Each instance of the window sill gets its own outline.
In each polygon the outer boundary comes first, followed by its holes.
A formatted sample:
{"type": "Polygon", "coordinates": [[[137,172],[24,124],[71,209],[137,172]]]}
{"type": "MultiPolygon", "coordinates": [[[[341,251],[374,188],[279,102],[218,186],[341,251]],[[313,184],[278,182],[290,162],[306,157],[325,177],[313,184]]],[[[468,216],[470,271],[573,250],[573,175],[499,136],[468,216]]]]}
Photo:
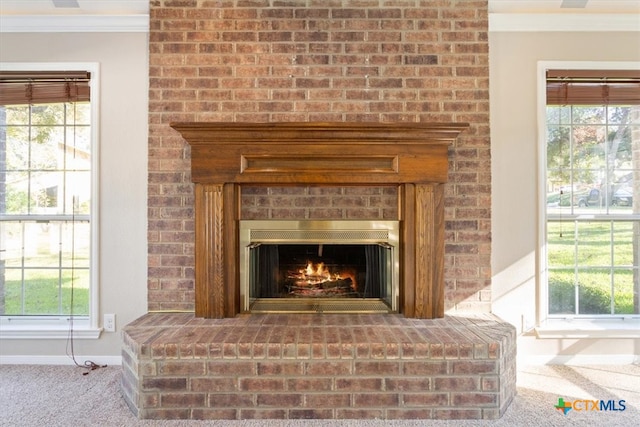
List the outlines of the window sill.
{"type": "Polygon", "coordinates": [[[75,319],[72,326],[69,318],[44,317],[32,316],[27,316],[23,317],[4,317],[0,318],[0,339],[70,339],[71,328],[73,325],[73,339],[99,339],[103,328],[91,327],[88,318],[75,319]]]}
{"type": "Polygon", "coordinates": [[[604,319],[549,319],[542,325],[534,329],[536,337],[540,339],[578,339],[589,338],[593,339],[602,338],[640,338],[640,318],[624,317],[626,318],[604,319]]]}

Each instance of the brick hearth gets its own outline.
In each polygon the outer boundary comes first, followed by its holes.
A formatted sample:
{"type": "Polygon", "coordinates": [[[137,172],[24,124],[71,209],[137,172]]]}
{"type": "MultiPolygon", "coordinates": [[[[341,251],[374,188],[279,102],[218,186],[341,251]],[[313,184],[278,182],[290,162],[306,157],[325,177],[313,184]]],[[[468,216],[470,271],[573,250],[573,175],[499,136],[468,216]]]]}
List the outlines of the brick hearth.
{"type": "Polygon", "coordinates": [[[502,415],[515,395],[516,363],[516,335],[514,327],[489,314],[448,316],[441,319],[407,319],[400,315],[318,314],[301,315],[255,314],[223,319],[204,319],[181,313],[149,313],[124,328],[123,365],[124,371],[122,389],[126,401],[137,416],[146,419],[365,419],[495,419],[502,415]]]}

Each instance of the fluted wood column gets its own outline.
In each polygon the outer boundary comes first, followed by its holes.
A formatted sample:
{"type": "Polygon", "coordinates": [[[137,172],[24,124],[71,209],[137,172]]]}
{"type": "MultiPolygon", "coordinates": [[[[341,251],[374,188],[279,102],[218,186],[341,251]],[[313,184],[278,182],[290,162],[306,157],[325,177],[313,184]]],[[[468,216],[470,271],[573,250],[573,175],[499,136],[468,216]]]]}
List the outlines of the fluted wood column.
{"type": "Polygon", "coordinates": [[[426,185],[416,185],[416,252],[415,256],[416,264],[416,301],[415,318],[437,318],[444,317],[444,184],[428,184],[426,185]]]}
{"type": "Polygon", "coordinates": [[[405,184],[401,193],[402,201],[403,241],[401,259],[403,266],[402,271],[400,295],[405,316],[416,318],[438,318],[444,315],[444,184],[433,184],[405,184]]]}
{"type": "Polygon", "coordinates": [[[237,250],[235,211],[236,201],[236,186],[232,184],[205,184],[195,183],[195,284],[195,308],[196,316],[211,318],[231,317],[237,315],[238,306],[236,302],[237,294],[236,286],[238,280],[236,276],[235,257],[237,250]]]}

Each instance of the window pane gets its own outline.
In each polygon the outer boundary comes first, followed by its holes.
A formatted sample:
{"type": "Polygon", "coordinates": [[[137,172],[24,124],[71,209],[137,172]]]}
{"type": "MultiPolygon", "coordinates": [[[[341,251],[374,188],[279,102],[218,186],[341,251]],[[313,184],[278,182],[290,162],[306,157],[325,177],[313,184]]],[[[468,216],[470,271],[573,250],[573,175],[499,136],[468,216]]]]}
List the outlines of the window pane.
{"type": "Polygon", "coordinates": [[[626,106],[610,106],[608,109],[608,120],[609,124],[625,124],[629,122],[629,114],[632,107],[626,106]]]}
{"type": "Polygon", "coordinates": [[[638,223],[630,222],[615,222],[613,225],[613,255],[614,265],[619,266],[634,266],[634,238],[635,240],[636,250],[640,248],[640,241],[637,233],[638,223]]]}
{"type": "Polygon", "coordinates": [[[0,314],[22,314],[24,310],[23,303],[24,290],[22,286],[22,270],[11,269],[7,268],[2,270],[2,278],[0,278],[4,284],[4,312],[0,305],[0,314]]]}
{"type": "Polygon", "coordinates": [[[570,165],[570,126],[549,126],[547,130],[547,167],[552,170],[560,170],[568,168],[570,165]]]}
{"type": "Polygon", "coordinates": [[[21,262],[23,249],[23,227],[22,223],[16,222],[0,222],[0,261],[6,268],[16,268],[21,266],[21,262]]]}
{"type": "MultiPolygon", "coordinates": [[[[605,146],[606,126],[574,126],[572,130],[573,159],[574,167],[580,169],[602,171],[605,166],[605,146]]],[[[596,181],[595,177],[588,181],[592,182],[596,181]]]]}
{"type": "Polygon", "coordinates": [[[31,106],[31,112],[32,116],[31,121],[32,126],[44,125],[63,124],[65,116],[65,103],[55,103],[53,104],[39,104],[31,106]]]}
{"type": "Polygon", "coordinates": [[[67,115],[66,119],[66,123],[70,124],[74,124],[77,126],[86,126],[90,125],[91,111],[91,107],[89,103],[70,103],[66,105],[66,111],[67,115]]]}
{"type": "Polygon", "coordinates": [[[30,109],[28,105],[20,105],[22,106],[15,105],[5,107],[6,115],[6,121],[7,125],[29,125],[30,121],[30,109]]]}
{"type": "MultiPolygon", "coordinates": [[[[591,213],[589,214],[603,213],[607,213],[607,207],[605,202],[606,198],[606,189],[602,189],[599,185],[593,183],[584,184],[573,192],[573,205],[579,208],[573,212],[576,213],[591,213]]],[[[580,171],[578,175],[583,177],[583,184],[588,179],[593,176],[592,172],[580,171]]]]}
{"type": "Polygon", "coordinates": [[[568,211],[567,209],[559,209],[572,206],[572,195],[573,191],[568,177],[568,172],[564,172],[562,175],[559,173],[547,182],[547,187],[549,190],[547,194],[547,211],[550,213],[558,213],[568,211]]]}
{"type": "Polygon", "coordinates": [[[56,314],[60,313],[59,305],[60,301],[59,270],[34,269],[34,270],[24,270],[24,311],[20,313],[6,313],[11,314],[38,315],[43,314],[56,314]]]}
{"type": "Polygon", "coordinates": [[[63,128],[51,126],[44,126],[40,127],[32,127],[32,141],[30,149],[30,168],[36,170],[61,169],[64,165],[57,163],[62,160],[59,154],[64,140],[63,128]]]}
{"type": "Polygon", "coordinates": [[[547,124],[571,124],[571,106],[549,106],[547,112],[547,124]]]}
{"type": "Polygon", "coordinates": [[[30,268],[37,268],[48,267],[57,268],[59,264],[59,240],[56,225],[52,225],[48,222],[29,222],[23,224],[24,239],[23,262],[25,267],[30,268]]]}
{"type": "Polygon", "coordinates": [[[579,294],[579,314],[611,314],[611,275],[609,269],[587,269],[578,271],[579,294]]]}
{"type": "Polygon", "coordinates": [[[67,132],[66,136],[67,146],[65,152],[65,164],[67,169],[89,169],[90,165],[90,138],[91,136],[89,127],[83,126],[72,126],[67,128],[67,132]]]}
{"type": "Polygon", "coordinates": [[[56,214],[61,213],[58,196],[60,192],[63,176],[63,172],[35,172],[31,174],[30,189],[31,193],[30,202],[30,214],[56,214]]]}
{"type": "Polygon", "coordinates": [[[22,270],[18,269],[12,269],[6,268],[3,275],[4,285],[4,311],[0,311],[0,314],[6,315],[11,314],[22,314],[24,311],[24,292],[22,276],[22,270]]]}
{"type": "MultiPolygon", "coordinates": [[[[29,204],[29,175],[25,172],[8,172],[4,175],[5,181],[4,194],[0,193],[0,197],[5,197],[5,208],[7,214],[28,214],[29,204]]],[[[0,185],[0,191],[2,191],[2,187],[0,185]]]]}
{"type": "Polygon", "coordinates": [[[608,127],[608,153],[611,163],[610,167],[614,170],[632,168],[630,127],[621,125],[614,127],[612,126],[608,127]]]}
{"type": "Polygon", "coordinates": [[[63,313],[69,313],[71,306],[71,294],[73,289],[73,314],[78,315],[89,315],[89,295],[90,279],[89,270],[84,270],[77,269],[73,270],[63,270],[63,313]]]}
{"type": "Polygon", "coordinates": [[[89,268],[90,242],[90,226],[89,222],[66,222],[59,225],[61,236],[62,266],[66,268],[89,268]]]}
{"type": "Polygon", "coordinates": [[[634,306],[634,283],[636,283],[636,290],[640,276],[638,269],[627,268],[629,269],[614,269],[614,314],[640,314],[638,310],[638,306],[634,306]]]}
{"type": "Polygon", "coordinates": [[[594,267],[611,265],[611,249],[610,226],[610,222],[578,222],[578,239],[577,256],[576,261],[579,266],[590,266],[594,267]]]}
{"type": "Polygon", "coordinates": [[[65,189],[65,195],[66,193],[64,212],[67,214],[90,214],[91,176],[90,172],[69,172],[66,174],[65,189]]]}
{"type": "Polygon", "coordinates": [[[574,222],[549,222],[547,228],[547,247],[549,263],[549,267],[555,267],[559,266],[572,267],[575,263],[575,243],[574,222]]]}
{"type": "Polygon", "coordinates": [[[29,160],[29,135],[28,128],[23,126],[10,126],[6,128],[7,139],[6,140],[6,170],[25,170],[28,168],[29,160]]]}
{"type": "MultiPolygon", "coordinates": [[[[631,209],[633,202],[633,182],[622,182],[618,181],[613,184],[612,191],[612,196],[611,203],[613,212],[622,213],[631,213],[631,209]]],[[[632,176],[633,174],[629,172],[627,175],[632,176]]]]}
{"type": "Polygon", "coordinates": [[[572,315],[576,313],[575,302],[576,304],[574,280],[574,273],[573,269],[549,270],[548,280],[549,294],[549,314],[565,314],[572,315]]]}
{"type": "Polygon", "coordinates": [[[572,116],[574,124],[600,124],[605,123],[605,119],[606,115],[604,106],[572,106],[572,116]]]}

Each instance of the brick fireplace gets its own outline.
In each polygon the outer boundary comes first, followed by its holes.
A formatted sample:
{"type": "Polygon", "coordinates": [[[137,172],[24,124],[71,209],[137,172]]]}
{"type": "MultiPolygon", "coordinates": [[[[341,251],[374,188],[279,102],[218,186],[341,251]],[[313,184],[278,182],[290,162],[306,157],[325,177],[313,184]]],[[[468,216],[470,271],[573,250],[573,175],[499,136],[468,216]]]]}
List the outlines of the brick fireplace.
{"type": "MultiPolygon", "coordinates": [[[[193,310],[195,301],[194,238],[194,188],[191,175],[191,147],[169,124],[179,122],[238,122],[470,123],[449,149],[448,184],[444,187],[445,209],[445,289],[444,299],[445,311],[490,312],[491,196],[487,23],[487,0],[440,0],[432,2],[326,1],[263,2],[174,0],[158,0],[150,3],[149,179],[148,196],[149,217],[148,302],[149,311],[193,310]]],[[[374,198],[389,198],[389,194],[355,189],[339,190],[345,197],[339,214],[352,218],[377,209],[394,216],[393,207],[371,208],[374,198]]],[[[299,195],[289,188],[271,191],[287,204],[297,196],[327,196],[312,188],[299,195]]],[[[252,195],[246,187],[242,197],[260,202],[266,190],[261,187],[252,195]]],[[[296,206],[279,205],[273,208],[281,214],[297,214],[296,206]]],[[[316,206],[317,215],[335,214],[316,206]]]]}
{"type": "MultiPolygon", "coordinates": [[[[447,178],[448,148],[467,125],[441,124],[258,123],[173,123],[191,145],[192,177],[195,183],[195,232],[196,308],[195,315],[151,313],[125,328],[123,393],[130,406],[140,418],[244,419],[249,418],[386,418],[497,418],[507,409],[515,391],[515,328],[491,316],[444,317],[444,226],[443,185],[447,178]],[[248,243],[240,237],[239,225],[246,217],[260,216],[259,210],[243,208],[242,187],[246,184],[254,195],[261,184],[267,189],[264,206],[271,206],[269,192],[287,183],[294,193],[306,192],[309,186],[322,189],[361,186],[370,190],[377,185],[396,188],[398,239],[398,305],[390,304],[386,314],[360,314],[360,308],[339,314],[311,313],[296,309],[281,315],[281,309],[256,313],[242,303],[241,271],[248,263],[240,261],[248,243]]],[[[343,234],[349,231],[345,224],[362,225],[364,221],[327,218],[312,220],[287,216],[286,227],[280,223],[284,220],[269,209],[265,215],[288,233],[314,231],[308,223],[330,223],[335,227],[317,229],[323,235],[336,228],[343,234]]],[[[308,213],[304,197],[297,200],[302,212],[308,213]]],[[[285,298],[284,306],[293,306],[299,301],[285,298]]]]}
{"type": "MultiPolygon", "coordinates": [[[[490,315],[491,193],[489,119],[488,21],[487,0],[387,1],[318,0],[282,1],[155,0],[150,3],[149,179],[148,194],[148,314],[127,326],[123,333],[123,395],[139,418],[205,418],[218,419],[279,418],[497,418],[505,411],[515,394],[515,329],[490,315]],[[194,148],[170,123],[359,123],[362,128],[380,123],[470,123],[458,137],[445,144],[447,165],[436,185],[420,183],[442,198],[443,226],[442,302],[425,296],[426,316],[401,295],[400,314],[245,314],[231,289],[213,286],[220,299],[195,284],[200,276],[235,277],[218,246],[225,247],[235,233],[213,236],[203,254],[222,258],[211,264],[198,262],[202,226],[194,216],[200,202],[221,217],[259,220],[277,217],[285,219],[397,220],[410,211],[405,204],[437,195],[411,196],[414,181],[379,181],[373,185],[307,184],[239,182],[223,179],[200,185],[191,173],[194,148]],[[228,271],[224,274],[211,272],[211,266],[228,271]]],[[[394,163],[382,157],[366,167],[393,169],[394,163]]],[[[264,167],[260,159],[247,159],[244,168],[264,167]]],[[[216,229],[222,225],[208,217],[205,228],[216,229]]]]}

